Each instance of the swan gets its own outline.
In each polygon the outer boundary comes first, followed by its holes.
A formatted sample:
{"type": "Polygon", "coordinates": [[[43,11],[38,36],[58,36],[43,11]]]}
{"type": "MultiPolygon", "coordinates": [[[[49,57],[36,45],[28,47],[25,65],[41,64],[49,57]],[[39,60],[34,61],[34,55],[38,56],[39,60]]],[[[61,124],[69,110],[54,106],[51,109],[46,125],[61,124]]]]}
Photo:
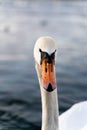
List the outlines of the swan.
{"type": "Polygon", "coordinates": [[[55,65],[55,54],[57,49],[56,48],[56,43],[54,39],[48,36],[41,36],[36,42],[34,48],[34,52],[35,66],[39,82],[40,86],[41,93],[42,107],[42,130],[87,130],[87,101],[81,102],[72,106],[69,110],[65,112],[61,115],[59,117],[59,113],[58,108],[59,108],[58,104],[58,100],[57,87],[56,82],[55,65]],[[86,107],[83,107],[84,106],[86,107]]]}

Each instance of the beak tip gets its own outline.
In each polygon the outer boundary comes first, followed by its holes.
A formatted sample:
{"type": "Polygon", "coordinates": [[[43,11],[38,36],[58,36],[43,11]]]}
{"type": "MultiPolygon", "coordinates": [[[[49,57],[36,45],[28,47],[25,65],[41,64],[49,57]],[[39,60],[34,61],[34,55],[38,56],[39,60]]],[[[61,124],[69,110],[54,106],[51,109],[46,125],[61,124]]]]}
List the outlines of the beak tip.
{"type": "Polygon", "coordinates": [[[47,89],[48,92],[52,92],[54,90],[50,82],[47,89]]]}

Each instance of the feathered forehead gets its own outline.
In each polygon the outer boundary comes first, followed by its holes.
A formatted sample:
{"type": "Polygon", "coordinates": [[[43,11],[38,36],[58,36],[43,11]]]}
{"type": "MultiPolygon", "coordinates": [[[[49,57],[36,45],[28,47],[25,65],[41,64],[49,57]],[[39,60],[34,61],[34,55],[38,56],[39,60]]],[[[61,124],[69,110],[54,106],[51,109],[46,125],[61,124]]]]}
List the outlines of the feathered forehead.
{"type": "Polygon", "coordinates": [[[40,50],[41,49],[43,51],[48,53],[49,54],[53,53],[56,49],[55,41],[50,37],[41,37],[37,40],[36,44],[40,50]]]}
{"type": "Polygon", "coordinates": [[[37,40],[35,45],[34,48],[34,54],[35,62],[36,60],[38,64],[40,64],[41,58],[41,52],[39,51],[45,52],[50,55],[54,52],[55,52],[56,48],[55,42],[51,37],[45,36],[46,37],[41,37],[37,40]]]}

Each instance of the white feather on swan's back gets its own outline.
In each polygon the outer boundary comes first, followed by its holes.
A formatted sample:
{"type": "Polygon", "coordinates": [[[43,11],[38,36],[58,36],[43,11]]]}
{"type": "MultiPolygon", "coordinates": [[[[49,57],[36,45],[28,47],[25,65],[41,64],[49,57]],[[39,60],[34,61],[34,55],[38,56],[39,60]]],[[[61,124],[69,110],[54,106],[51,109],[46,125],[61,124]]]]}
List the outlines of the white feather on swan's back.
{"type": "Polygon", "coordinates": [[[72,106],[69,110],[65,112],[61,115],[60,114],[59,121],[59,130],[87,130],[87,101],[83,101],[85,102],[78,103],[72,106]]]}

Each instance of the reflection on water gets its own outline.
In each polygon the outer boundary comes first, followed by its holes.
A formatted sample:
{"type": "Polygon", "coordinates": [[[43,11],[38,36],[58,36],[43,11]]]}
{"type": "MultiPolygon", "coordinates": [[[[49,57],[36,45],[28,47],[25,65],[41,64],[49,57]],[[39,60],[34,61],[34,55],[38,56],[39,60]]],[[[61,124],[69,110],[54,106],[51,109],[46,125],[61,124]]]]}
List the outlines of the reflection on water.
{"type": "Polygon", "coordinates": [[[87,53],[87,47],[86,43],[87,39],[87,3],[77,2],[68,2],[48,1],[44,2],[24,1],[12,1],[7,0],[0,3],[0,130],[10,130],[8,129],[16,130],[24,130],[25,128],[29,130],[40,130],[41,124],[41,100],[39,86],[34,66],[33,49],[34,43],[39,36],[45,35],[49,35],[55,38],[58,44],[57,45],[58,51],[57,49],[56,68],[57,82],[59,98],[60,113],[61,113],[68,109],[71,105],[75,103],[83,100],[87,100],[87,68],[87,59],[86,61],[87,53]]]}

